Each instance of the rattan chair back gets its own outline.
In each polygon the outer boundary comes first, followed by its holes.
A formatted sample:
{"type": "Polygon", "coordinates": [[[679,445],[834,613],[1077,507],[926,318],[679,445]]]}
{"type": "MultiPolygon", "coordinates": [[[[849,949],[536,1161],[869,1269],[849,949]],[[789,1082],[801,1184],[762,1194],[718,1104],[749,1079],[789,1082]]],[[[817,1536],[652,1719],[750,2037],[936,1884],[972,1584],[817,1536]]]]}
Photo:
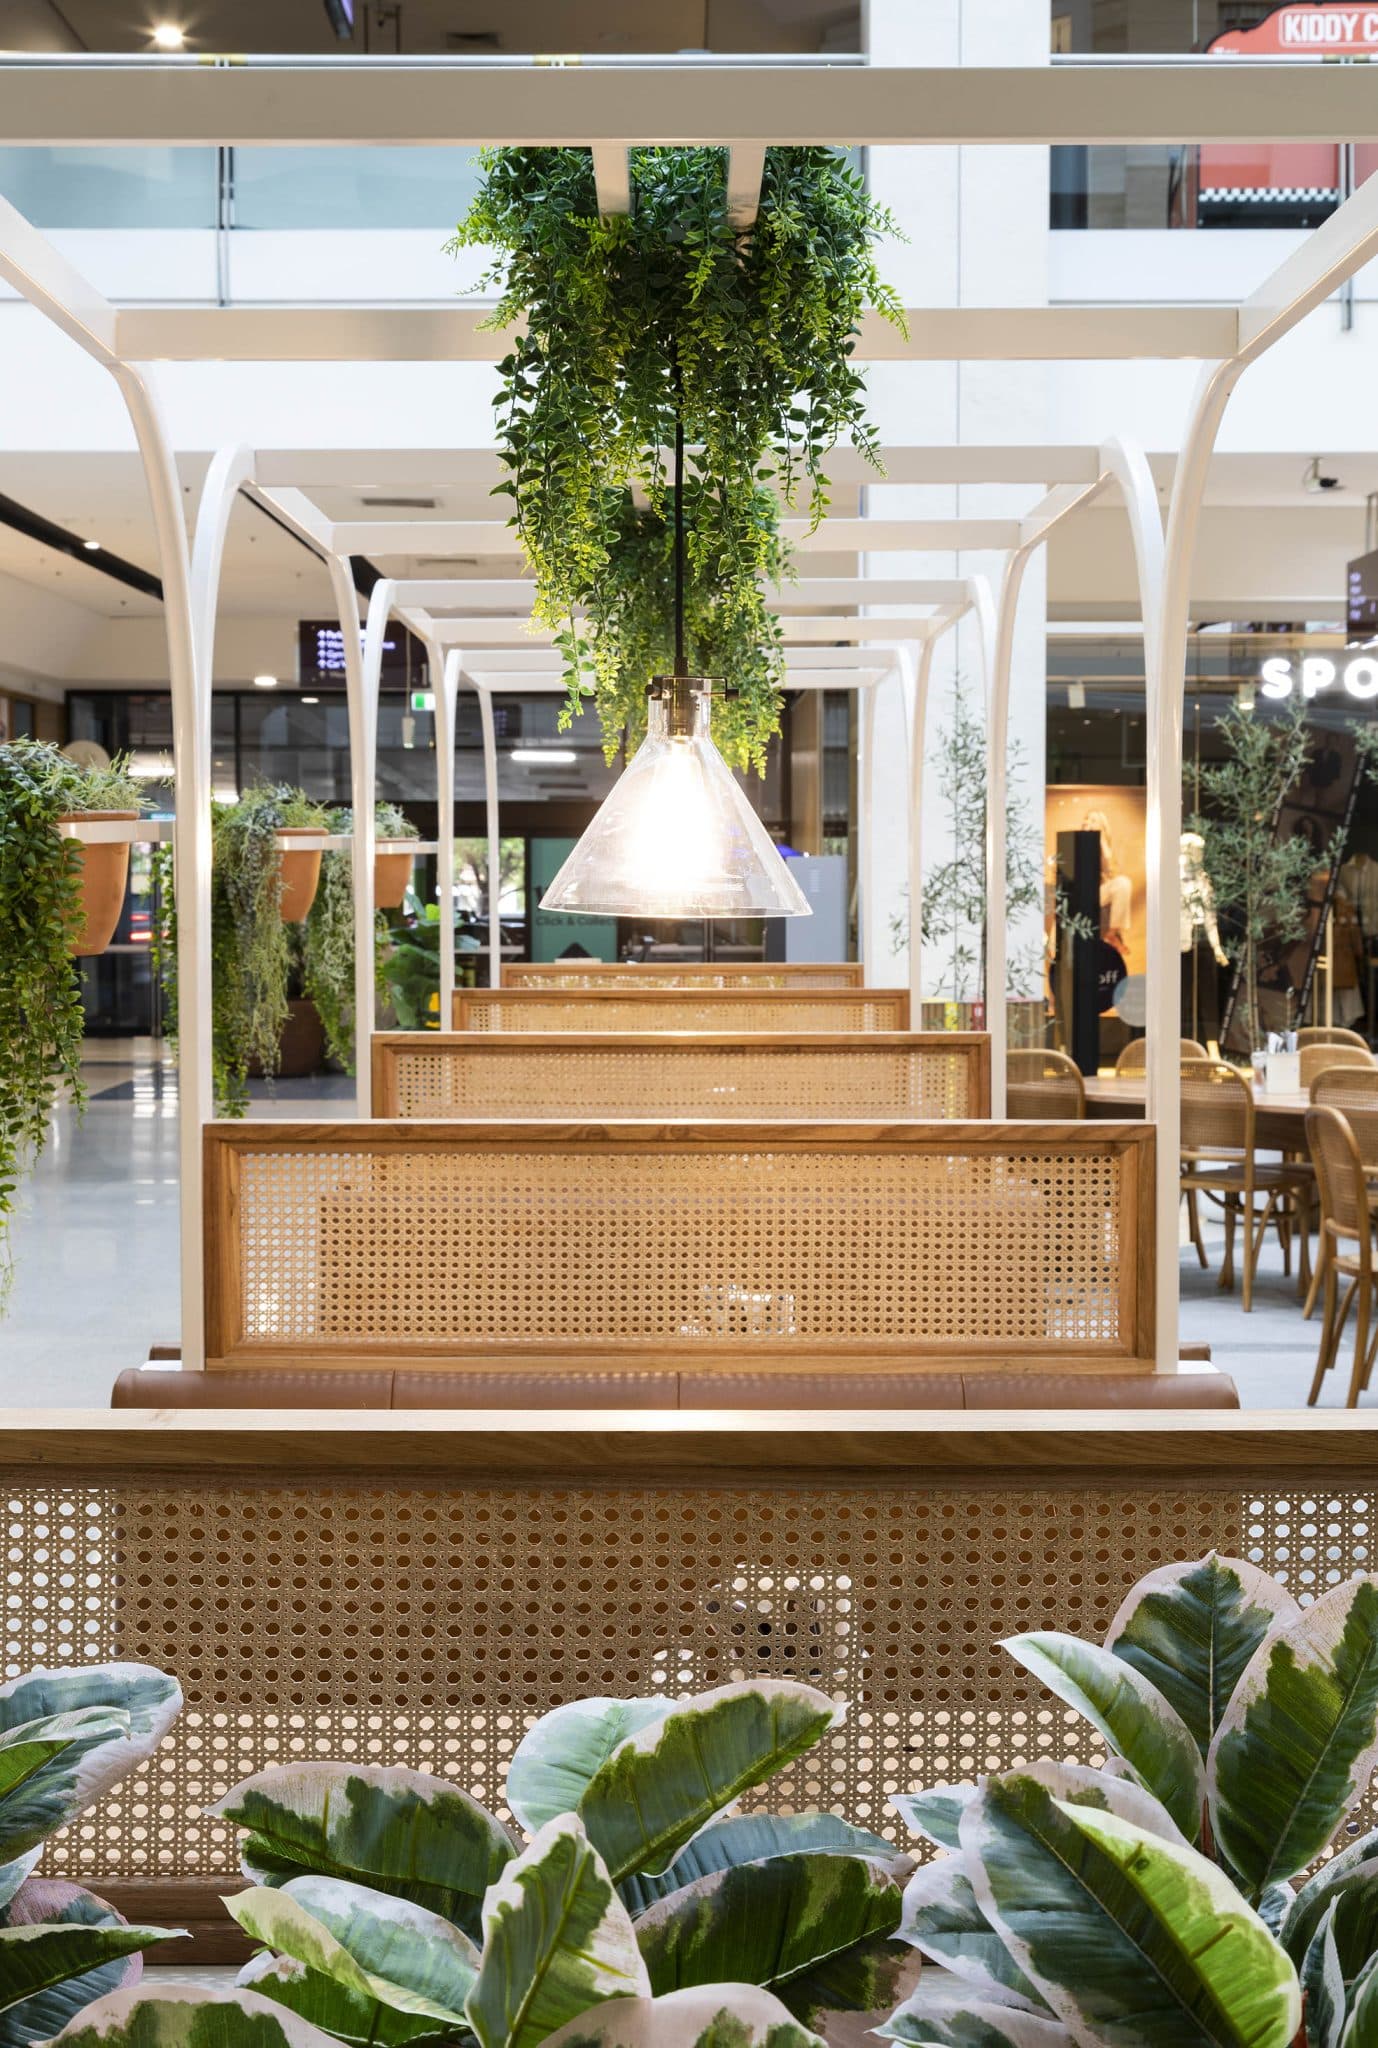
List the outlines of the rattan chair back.
{"type": "Polygon", "coordinates": [[[1085,1118],[1085,1087],[1080,1070],[1066,1054],[1046,1048],[1010,1050],[1007,1056],[1007,1112],[1010,1118],[1022,1120],[1064,1120],[1085,1118]]]}
{"type": "Polygon", "coordinates": [[[1366,1046],[1343,1043],[1315,1043],[1301,1046],[1299,1054],[1301,1085],[1308,1089],[1317,1074],[1331,1068],[1378,1068],[1373,1055],[1366,1046]]]}
{"type": "MultiPolygon", "coordinates": [[[[1147,1037],[1140,1037],[1129,1042],[1122,1050],[1116,1062],[1115,1071],[1119,1076],[1146,1072],[1147,1037]]],[[[1184,1060],[1207,1060],[1211,1057],[1207,1048],[1194,1039],[1184,1037],[1179,1040],[1179,1059],[1184,1060]]]]}
{"type": "Polygon", "coordinates": [[[1357,1238],[1366,1257],[1370,1226],[1367,1186],[1362,1160],[1352,1129],[1344,1116],[1333,1107],[1321,1106],[1307,1110],[1306,1131],[1321,1198],[1323,1228],[1330,1227],[1345,1236],[1357,1238]]]}
{"type": "Polygon", "coordinates": [[[1251,1084],[1225,1062],[1206,1060],[1184,1060],[1181,1067],[1181,1099],[1182,1157],[1191,1160],[1243,1159],[1252,1153],[1254,1142],[1254,1105],[1251,1084]]]}
{"type": "Polygon", "coordinates": [[[1367,1040],[1360,1034],[1345,1027],[1323,1026],[1302,1027],[1297,1034],[1299,1048],[1316,1045],[1347,1045],[1369,1050],[1367,1040]]]}

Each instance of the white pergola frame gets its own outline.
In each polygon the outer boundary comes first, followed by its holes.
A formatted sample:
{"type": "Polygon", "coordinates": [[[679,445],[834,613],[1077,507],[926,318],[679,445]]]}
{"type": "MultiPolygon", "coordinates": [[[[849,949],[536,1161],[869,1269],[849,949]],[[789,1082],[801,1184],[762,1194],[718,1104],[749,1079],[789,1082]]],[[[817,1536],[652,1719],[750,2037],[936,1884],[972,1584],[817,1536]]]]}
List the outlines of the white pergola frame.
{"type": "MultiPolygon", "coordinates": [[[[602,205],[625,204],[627,149],[645,142],[721,144],[731,151],[727,186],[735,220],[753,218],[766,147],[774,143],[925,145],[1378,139],[1378,100],[1363,69],[1299,61],[1143,64],[940,70],[715,64],[545,68],[438,61],[266,61],[208,68],[195,60],[39,60],[0,61],[0,129],[10,144],[524,144],[591,148],[602,205]]],[[[928,678],[935,641],[967,611],[977,616],[988,704],[988,876],[1004,876],[1005,743],[1014,627],[1024,567],[1058,521],[1114,482],[1125,496],[1143,605],[1148,727],[1148,1116],[1157,1124],[1157,1366],[1175,1371],[1178,1355],[1179,956],[1177,895],[1183,676],[1193,557],[1209,463],[1227,403],[1244,371],[1378,253],[1378,176],[1367,181],[1240,305],[917,309],[908,340],[870,320],[857,349],[858,360],[1197,359],[1202,365],[1162,526],[1144,455],[1109,440],[1102,451],[1021,448],[1001,473],[994,450],[911,451],[893,481],[940,480],[945,456],[953,480],[1058,485],[1020,522],[837,521],[817,544],[851,550],[995,547],[1006,554],[998,600],[978,577],[949,581],[932,618],[852,616],[818,627],[861,642],[880,635],[907,685],[913,805],[920,805],[928,678]]],[[[380,583],[360,642],[349,552],[407,548],[409,533],[469,551],[483,523],[420,528],[328,523],[274,460],[237,446],[215,456],[189,543],[174,452],[147,367],[159,361],[491,360],[503,339],[480,330],[475,308],[115,308],[11,206],[0,200],[0,276],[112,376],[132,422],[150,498],[165,598],[177,797],[181,1059],[181,1272],[184,1363],[203,1363],[200,1131],[210,1112],[210,719],[216,599],[229,512],[241,487],[262,494],[325,554],[343,625],[350,720],[360,1073],[369,1063],[377,671],[385,622],[403,584],[380,583]]],[[[477,666],[483,619],[439,622],[416,610],[436,685],[442,856],[452,870],[454,709],[461,677],[477,666]]],[[[482,684],[489,835],[497,831],[490,678],[521,672],[494,657],[482,684]]],[[[1004,891],[991,888],[986,987],[1004,991],[1004,891]]],[[[923,883],[911,817],[911,917],[917,942],[923,883]]],[[[874,690],[865,687],[863,788],[873,767],[874,690]]],[[[995,1103],[1002,1102],[1004,1041],[992,1030],[995,1103]]],[[[452,937],[442,916],[442,983],[453,980],[452,937]]],[[[429,482],[444,477],[445,458],[414,457],[429,482]]],[[[901,579],[912,605],[927,587],[901,579]]],[[[873,852],[863,820],[863,877],[873,852]]]]}

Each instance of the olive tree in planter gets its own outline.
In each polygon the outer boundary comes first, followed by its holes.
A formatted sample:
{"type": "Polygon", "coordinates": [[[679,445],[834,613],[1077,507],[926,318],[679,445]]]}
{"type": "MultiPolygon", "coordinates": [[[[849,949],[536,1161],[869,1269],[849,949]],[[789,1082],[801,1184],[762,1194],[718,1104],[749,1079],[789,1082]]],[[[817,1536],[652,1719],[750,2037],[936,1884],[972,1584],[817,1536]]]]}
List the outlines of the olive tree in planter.
{"type": "Polygon", "coordinates": [[[852,358],[862,313],[870,306],[902,326],[900,307],[876,271],[873,243],[894,227],[845,158],[818,147],[767,150],[757,218],[744,232],[727,215],[727,152],[719,148],[651,148],[630,151],[631,210],[600,218],[591,153],[573,149],[497,149],[484,155],[482,186],[450,247],[495,247],[498,302],[489,324],[518,330],[497,397],[499,452],[509,474],[501,485],[536,578],[535,619],[555,632],[570,686],[566,721],[594,697],[608,755],[644,731],[647,682],[671,666],[672,553],[665,454],[681,429],[688,448],[683,487],[689,546],[686,592],[687,658],[697,673],[724,675],[740,694],[714,703],[714,737],[729,762],[762,768],[768,739],[778,730],[782,646],[764,587],[789,572],[789,551],[778,532],[779,497],[792,506],[801,490],[815,525],[827,511],[826,453],[842,434],[876,460],[862,377],[852,358]]]}
{"type": "Polygon", "coordinates": [[[143,793],[119,760],[108,768],[84,769],[49,745],[19,739],[0,747],[0,1309],[13,1282],[8,1240],[22,1174],[44,1149],[52,1110],[63,1093],[80,1108],[85,1103],[80,1070],[84,1020],[73,957],[96,948],[84,890],[87,850],[55,829],[61,819],[92,813],[139,815],[143,793]]]}

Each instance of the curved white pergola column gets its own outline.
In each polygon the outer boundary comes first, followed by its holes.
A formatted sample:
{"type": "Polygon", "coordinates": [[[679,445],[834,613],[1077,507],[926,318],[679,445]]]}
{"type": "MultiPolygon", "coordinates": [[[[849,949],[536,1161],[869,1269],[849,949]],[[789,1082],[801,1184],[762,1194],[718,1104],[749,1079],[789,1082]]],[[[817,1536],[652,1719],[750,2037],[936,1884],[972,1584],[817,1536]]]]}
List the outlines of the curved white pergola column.
{"type": "Polygon", "coordinates": [[[456,715],[458,690],[463,667],[462,650],[443,648],[439,642],[428,638],[425,642],[433,685],[437,770],[437,895],[440,908],[439,929],[439,1016],[442,1030],[451,1028],[455,980],[454,909],[454,852],[456,715]]]}

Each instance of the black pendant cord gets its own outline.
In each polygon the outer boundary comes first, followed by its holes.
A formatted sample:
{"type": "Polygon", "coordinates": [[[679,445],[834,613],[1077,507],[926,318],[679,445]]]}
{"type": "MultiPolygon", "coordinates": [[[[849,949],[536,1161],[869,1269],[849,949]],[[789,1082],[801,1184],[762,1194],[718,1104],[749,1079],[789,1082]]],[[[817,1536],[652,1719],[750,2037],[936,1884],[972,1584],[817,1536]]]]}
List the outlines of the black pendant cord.
{"type": "Polygon", "coordinates": [[[677,679],[687,675],[684,626],[684,577],[685,573],[684,510],[684,432],[682,411],[677,410],[675,428],[674,560],[674,619],[675,641],[674,673],[677,679]]]}

